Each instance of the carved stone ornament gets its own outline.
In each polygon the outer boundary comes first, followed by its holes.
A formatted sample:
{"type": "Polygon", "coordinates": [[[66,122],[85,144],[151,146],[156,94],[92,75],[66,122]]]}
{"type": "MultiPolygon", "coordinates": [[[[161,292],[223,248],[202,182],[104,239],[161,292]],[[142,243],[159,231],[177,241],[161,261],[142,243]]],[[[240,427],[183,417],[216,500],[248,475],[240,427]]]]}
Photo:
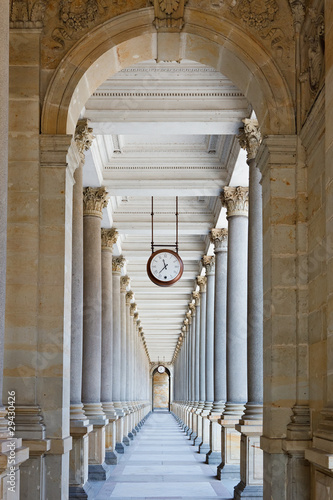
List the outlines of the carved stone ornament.
{"type": "Polygon", "coordinates": [[[107,192],[105,187],[95,188],[90,187],[86,187],[83,191],[83,216],[94,216],[102,218],[102,210],[106,207],[108,203],[107,192]]]}
{"type": "Polygon", "coordinates": [[[134,292],[131,290],[126,293],[126,305],[130,305],[131,300],[135,299],[134,298],[134,292]]]}
{"type": "Polygon", "coordinates": [[[186,333],[186,326],[184,326],[186,325],[182,326],[181,331],[182,329],[182,334],[185,335],[186,333]]]}
{"type": "Polygon", "coordinates": [[[325,33],[324,16],[322,13],[318,14],[315,9],[309,9],[309,15],[311,19],[312,29],[312,34],[304,39],[308,45],[308,58],[309,78],[310,88],[313,93],[316,93],[319,89],[320,84],[323,79],[324,61],[324,37],[325,33]]]}
{"type": "Polygon", "coordinates": [[[102,228],[101,231],[101,239],[102,249],[105,250],[113,251],[113,246],[117,241],[118,235],[118,231],[114,228],[106,229],[108,228],[102,228]]]}
{"type": "Polygon", "coordinates": [[[84,152],[89,150],[95,137],[93,134],[93,129],[88,127],[88,119],[80,119],[77,124],[75,132],[74,137],[78,150],[80,154],[84,154],[84,152]]]}
{"type": "Polygon", "coordinates": [[[199,285],[200,289],[200,293],[204,293],[206,292],[207,280],[206,276],[197,276],[196,280],[198,285],[199,285]]]}
{"type": "Polygon", "coordinates": [[[129,287],[130,281],[130,277],[127,275],[123,276],[121,276],[120,281],[120,289],[121,293],[126,293],[126,289],[128,285],[129,287]]]}
{"type": "Polygon", "coordinates": [[[305,16],[305,9],[304,0],[289,0],[294,22],[295,31],[299,32],[301,27],[303,24],[305,16]]]}
{"type": "MultiPolygon", "coordinates": [[[[187,316],[184,320],[184,325],[186,329],[189,323],[189,320],[187,316]]],[[[186,313],[186,317],[187,315],[189,313],[186,313]]]]}
{"type": "Polygon", "coordinates": [[[228,187],[230,186],[224,188],[220,198],[223,206],[227,208],[227,217],[236,216],[248,216],[248,192],[249,192],[247,187],[228,187]]]}
{"type": "Polygon", "coordinates": [[[142,333],[143,331],[143,327],[140,326],[139,329],[139,333],[142,333]]]}
{"type": "Polygon", "coordinates": [[[208,275],[215,274],[215,257],[213,256],[207,256],[207,255],[202,257],[202,263],[203,265],[206,269],[206,274],[208,275]]]}
{"type": "Polygon", "coordinates": [[[193,317],[195,314],[195,305],[192,301],[190,304],[189,302],[189,308],[193,317]]]}
{"type": "Polygon", "coordinates": [[[61,24],[53,30],[52,38],[60,47],[64,47],[65,43],[65,40],[70,40],[78,38],[78,33],[83,30],[91,26],[108,11],[108,2],[105,0],[61,0],[59,6],[59,20],[61,24]]]}
{"type": "Polygon", "coordinates": [[[276,0],[241,0],[237,2],[233,2],[234,6],[234,10],[236,10],[240,16],[244,23],[251,27],[260,32],[270,27],[275,18],[279,8],[278,4],[276,0]]]}
{"type": "Polygon", "coordinates": [[[44,15],[47,3],[46,0],[27,1],[29,0],[11,0],[10,7],[10,28],[42,28],[43,26],[44,15]]]}
{"type": "Polygon", "coordinates": [[[113,257],[112,262],[112,268],[113,272],[121,272],[122,267],[125,265],[126,259],[122,256],[116,256],[118,257],[113,257]]]}
{"type": "Polygon", "coordinates": [[[137,304],[135,303],[131,303],[130,306],[130,315],[134,317],[134,313],[135,313],[137,308],[137,304]]]}
{"type": "Polygon", "coordinates": [[[244,128],[239,129],[239,134],[237,137],[239,141],[241,148],[245,149],[247,152],[248,161],[256,158],[257,152],[262,141],[261,133],[259,129],[259,125],[257,119],[246,119],[242,120],[244,124],[244,128]]]}
{"type": "Polygon", "coordinates": [[[219,252],[220,251],[227,251],[228,243],[228,229],[226,228],[212,228],[210,234],[210,239],[213,244],[214,242],[214,249],[215,253],[219,252]]]}
{"type": "Polygon", "coordinates": [[[178,32],[181,31],[184,25],[184,11],[185,5],[188,0],[150,0],[153,5],[154,5],[155,17],[153,24],[158,31],[178,32]]]}
{"type": "Polygon", "coordinates": [[[135,321],[142,323],[141,322],[139,319],[139,313],[137,312],[136,313],[135,311],[134,316],[135,321]]]}
{"type": "Polygon", "coordinates": [[[200,292],[198,291],[194,291],[193,293],[192,291],[192,296],[195,302],[195,306],[199,306],[200,304],[200,292]]]}

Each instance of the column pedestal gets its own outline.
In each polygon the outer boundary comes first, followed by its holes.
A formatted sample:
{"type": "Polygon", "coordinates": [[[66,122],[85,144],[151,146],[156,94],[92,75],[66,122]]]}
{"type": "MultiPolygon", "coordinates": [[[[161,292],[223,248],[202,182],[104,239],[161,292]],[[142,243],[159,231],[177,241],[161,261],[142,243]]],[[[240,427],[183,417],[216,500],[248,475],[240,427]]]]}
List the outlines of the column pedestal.
{"type": "Polygon", "coordinates": [[[70,453],[69,498],[72,499],[88,499],[88,493],[90,488],[88,482],[88,470],[89,434],[93,429],[93,425],[90,424],[88,419],[84,420],[71,421],[70,432],[72,439],[72,448],[70,453]]]}
{"type": "Polygon", "coordinates": [[[260,448],[260,438],[262,434],[262,422],[258,420],[241,420],[239,424],[234,427],[241,435],[241,447],[240,468],[241,480],[234,490],[234,500],[245,499],[259,500],[263,498],[263,452],[260,448]]]}
{"type": "Polygon", "coordinates": [[[93,427],[92,431],[89,433],[88,476],[89,480],[95,480],[102,481],[107,479],[110,473],[105,462],[105,429],[109,422],[102,410],[102,404],[85,404],[84,409],[85,413],[93,427]]]}
{"type": "Polygon", "coordinates": [[[210,451],[207,453],[206,460],[207,463],[217,465],[221,464],[222,457],[221,454],[221,426],[219,423],[220,415],[211,414],[208,418],[210,422],[210,451]]]}
{"type": "Polygon", "coordinates": [[[244,406],[241,406],[240,411],[236,414],[224,414],[222,418],[217,421],[221,426],[221,444],[222,462],[217,469],[217,476],[219,480],[228,479],[239,479],[240,475],[240,435],[235,426],[238,425],[240,417],[244,411],[244,406]]]}

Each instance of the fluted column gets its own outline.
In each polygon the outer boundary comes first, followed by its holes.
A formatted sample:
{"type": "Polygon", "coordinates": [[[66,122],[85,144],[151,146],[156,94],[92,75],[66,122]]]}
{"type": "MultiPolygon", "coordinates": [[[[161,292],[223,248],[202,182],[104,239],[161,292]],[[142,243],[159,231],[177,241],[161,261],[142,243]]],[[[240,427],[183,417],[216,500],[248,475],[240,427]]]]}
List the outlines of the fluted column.
{"type": "Polygon", "coordinates": [[[136,353],[136,341],[141,322],[139,319],[139,315],[136,311],[136,303],[134,302],[130,304],[131,329],[132,334],[131,337],[131,354],[132,352],[130,369],[131,371],[131,397],[133,412],[131,416],[131,432],[134,436],[137,432],[136,423],[137,425],[137,409],[135,389],[135,368],[134,368],[136,360],[135,361],[136,353]]]}
{"type": "MultiPolygon", "coordinates": [[[[205,352],[206,356],[205,361],[206,385],[205,387],[206,397],[204,408],[202,412],[203,420],[203,443],[209,442],[210,430],[210,422],[208,418],[211,411],[214,399],[214,314],[215,280],[215,256],[204,256],[202,259],[202,263],[206,270],[206,275],[207,281],[206,290],[206,345],[205,352]]],[[[210,458],[206,455],[206,461],[210,458]]]]}
{"type": "Polygon", "coordinates": [[[263,403],[263,267],[262,210],[262,197],[261,174],[256,164],[256,155],[261,142],[261,136],[257,120],[244,119],[244,129],[240,130],[239,140],[242,147],[247,150],[247,162],[249,166],[249,219],[248,242],[248,301],[247,324],[247,347],[248,399],[245,407],[245,411],[236,428],[241,434],[241,479],[235,490],[235,499],[255,498],[259,499],[263,497],[263,453],[260,447],[260,437],[262,433],[263,403]]]}
{"type": "Polygon", "coordinates": [[[218,469],[218,478],[239,478],[240,470],[240,434],[234,429],[243,413],[245,404],[247,400],[247,289],[248,225],[248,188],[242,187],[225,187],[221,196],[222,204],[227,207],[228,233],[227,300],[227,400],[223,416],[220,422],[222,426],[222,462],[218,469]]]}
{"type": "Polygon", "coordinates": [[[107,194],[105,188],[96,188],[86,187],[83,193],[83,267],[84,271],[83,328],[83,364],[82,387],[82,398],[85,414],[93,425],[93,430],[89,435],[89,477],[102,480],[106,478],[105,453],[105,426],[108,422],[102,408],[101,399],[101,372],[99,368],[101,364],[102,330],[102,305],[101,252],[101,229],[102,209],[107,206],[107,194]]]}
{"type": "Polygon", "coordinates": [[[134,298],[134,294],[132,290],[131,290],[126,293],[126,395],[125,393],[126,404],[129,412],[128,419],[128,434],[129,439],[133,440],[132,425],[132,419],[133,407],[131,401],[131,394],[130,390],[131,384],[131,371],[132,367],[131,352],[131,345],[133,329],[133,319],[130,310],[131,302],[134,298]]]}
{"type": "Polygon", "coordinates": [[[125,263],[125,259],[121,256],[117,257],[113,257],[112,265],[113,275],[112,281],[113,285],[113,355],[112,386],[113,403],[118,417],[119,417],[116,423],[116,451],[119,453],[124,453],[124,446],[122,442],[123,438],[123,418],[124,414],[121,402],[121,383],[120,379],[121,375],[121,297],[120,288],[121,270],[125,263]]]}
{"type": "Polygon", "coordinates": [[[83,342],[83,205],[82,194],[83,188],[82,179],[85,157],[84,152],[90,148],[93,138],[92,129],[88,127],[87,120],[80,120],[75,130],[75,141],[80,155],[81,161],[74,173],[73,200],[72,241],[72,283],[71,306],[71,338],[70,387],[70,433],[72,437],[72,448],[70,455],[69,492],[70,498],[79,492],[85,494],[88,477],[88,435],[93,429],[83,411],[82,396],[82,364],[83,342]]]}
{"type": "Polygon", "coordinates": [[[118,237],[118,232],[114,228],[110,229],[101,229],[102,249],[102,351],[101,378],[102,382],[101,387],[101,398],[103,409],[109,421],[106,427],[106,451],[105,460],[107,464],[117,464],[117,456],[115,451],[116,441],[116,424],[117,416],[112,399],[112,376],[113,354],[113,309],[112,294],[113,290],[112,279],[112,260],[113,246],[116,242],[118,237]]]}
{"type": "Polygon", "coordinates": [[[198,415],[203,408],[199,409],[199,403],[200,391],[199,387],[200,375],[200,317],[201,313],[200,308],[200,292],[194,291],[192,295],[194,302],[195,310],[195,314],[193,319],[195,322],[195,370],[194,374],[195,378],[194,389],[195,401],[193,409],[194,414],[193,417],[195,423],[194,427],[196,435],[193,442],[194,445],[200,445],[202,441],[202,425],[199,430],[198,426],[199,422],[198,415]]]}
{"type": "Polygon", "coordinates": [[[226,317],[227,287],[227,253],[228,229],[211,229],[211,240],[214,244],[215,260],[215,296],[214,319],[214,401],[211,413],[209,418],[211,422],[210,429],[210,450],[208,459],[211,464],[221,464],[221,427],[218,421],[220,419],[224,409],[226,400],[226,317]]]}
{"type": "Polygon", "coordinates": [[[195,398],[196,398],[196,373],[198,369],[196,362],[196,306],[192,301],[189,305],[189,309],[191,313],[191,363],[192,367],[191,372],[191,387],[192,401],[190,410],[192,414],[191,416],[192,424],[192,432],[189,438],[194,441],[197,436],[197,420],[195,414],[195,412],[198,402],[195,398]]]}
{"type": "Polygon", "coordinates": [[[207,410],[205,410],[206,394],[206,298],[207,276],[197,276],[197,283],[200,289],[200,369],[199,392],[199,404],[198,409],[200,413],[198,421],[198,425],[201,430],[202,441],[199,447],[199,452],[202,454],[206,454],[210,450],[209,443],[209,429],[208,422],[206,422],[207,410]]]}
{"type": "Polygon", "coordinates": [[[129,446],[130,442],[128,435],[129,430],[128,427],[128,415],[129,411],[128,406],[126,400],[126,395],[127,361],[126,357],[127,327],[128,322],[126,309],[127,310],[126,298],[127,288],[130,283],[130,279],[127,275],[121,277],[120,281],[121,303],[121,343],[120,350],[121,354],[120,365],[120,374],[121,378],[120,385],[120,399],[122,407],[124,413],[123,420],[123,437],[122,442],[127,446],[129,446]]]}

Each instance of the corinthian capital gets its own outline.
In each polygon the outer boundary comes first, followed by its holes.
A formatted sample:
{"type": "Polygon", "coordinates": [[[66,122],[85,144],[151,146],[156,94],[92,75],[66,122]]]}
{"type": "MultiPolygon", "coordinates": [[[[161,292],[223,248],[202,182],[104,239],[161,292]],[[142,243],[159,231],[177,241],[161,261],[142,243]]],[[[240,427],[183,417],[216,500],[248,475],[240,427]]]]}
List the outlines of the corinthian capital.
{"type": "Polygon", "coordinates": [[[195,306],[199,306],[200,304],[200,292],[198,291],[194,291],[193,293],[192,291],[192,296],[195,302],[195,306]]]}
{"type": "Polygon", "coordinates": [[[210,275],[215,274],[215,257],[213,256],[208,256],[206,255],[202,257],[202,263],[203,265],[206,269],[206,275],[210,275]]]}
{"type": "Polygon", "coordinates": [[[83,216],[94,216],[102,218],[102,210],[106,207],[108,203],[107,192],[105,187],[95,188],[90,187],[86,187],[83,191],[83,216]]]}
{"type": "Polygon", "coordinates": [[[212,228],[210,234],[210,238],[212,243],[214,243],[214,249],[215,253],[219,252],[220,251],[227,251],[228,239],[228,229],[226,228],[212,228]]]}
{"type": "Polygon", "coordinates": [[[105,250],[113,251],[113,246],[116,242],[118,237],[118,231],[114,228],[109,229],[103,228],[101,230],[101,239],[102,249],[105,250]]]}
{"type": "Polygon", "coordinates": [[[86,151],[89,150],[95,137],[93,134],[93,129],[88,127],[88,119],[80,119],[77,124],[75,132],[74,137],[79,153],[82,154],[86,151]]]}
{"type": "Polygon", "coordinates": [[[130,306],[130,315],[134,317],[135,311],[136,313],[137,305],[136,303],[135,303],[131,303],[130,306]]]}
{"type": "Polygon", "coordinates": [[[126,289],[128,285],[129,287],[130,281],[130,277],[127,275],[123,276],[121,276],[120,281],[120,289],[121,293],[126,293],[126,289]]]}
{"type": "Polygon", "coordinates": [[[126,293],[126,305],[130,305],[131,300],[133,300],[134,296],[134,294],[132,290],[131,290],[126,293]]]}
{"type": "Polygon", "coordinates": [[[239,134],[237,137],[239,140],[240,146],[247,151],[248,160],[254,159],[256,156],[260,145],[262,141],[262,138],[257,119],[245,119],[242,120],[244,124],[244,128],[239,129],[239,134]]]}
{"type": "Polygon", "coordinates": [[[248,216],[248,192],[249,192],[247,187],[228,187],[230,186],[224,188],[220,198],[223,206],[227,208],[227,217],[235,216],[239,215],[244,216],[248,216]]]}
{"type": "Polygon", "coordinates": [[[206,292],[207,279],[206,276],[197,276],[196,281],[197,279],[197,284],[199,285],[201,294],[206,292]]]}
{"type": "Polygon", "coordinates": [[[121,255],[122,256],[113,257],[112,264],[112,268],[113,272],[121,272],[121,268],[125,265],[126,259],[121,255]]]}
{"type": "Polygon", "coordinates": [[[189,308],[191,312],[191,315],[194,316],[195,314],[195,305],[192,301],[190,304],[189,302],[189,308]]]}

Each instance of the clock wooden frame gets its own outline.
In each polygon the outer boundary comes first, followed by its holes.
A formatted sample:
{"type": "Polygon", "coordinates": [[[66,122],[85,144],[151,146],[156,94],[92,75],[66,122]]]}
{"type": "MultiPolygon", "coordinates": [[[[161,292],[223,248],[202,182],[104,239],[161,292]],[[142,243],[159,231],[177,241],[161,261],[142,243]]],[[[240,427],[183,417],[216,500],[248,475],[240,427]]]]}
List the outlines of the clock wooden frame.
{"type": "Polygon", "coordinates": [[[178,281],[182,276],[184,268],[184,265],[182,260],[180,256],[176,252],[169,249],[161,249],[152,253],[147,263],[147,273],[150,280],[155,284],[161,287],[168,287],[172,285],[178,281]],[[162,281],[156,278],[153,274],[150,267],[151,262],[156,255],[160,254],[161,253],[168,253],[173,255],[178,261],[180,265],[180,270],[177,276],[171,280],[169,281],[162,281]]]}

